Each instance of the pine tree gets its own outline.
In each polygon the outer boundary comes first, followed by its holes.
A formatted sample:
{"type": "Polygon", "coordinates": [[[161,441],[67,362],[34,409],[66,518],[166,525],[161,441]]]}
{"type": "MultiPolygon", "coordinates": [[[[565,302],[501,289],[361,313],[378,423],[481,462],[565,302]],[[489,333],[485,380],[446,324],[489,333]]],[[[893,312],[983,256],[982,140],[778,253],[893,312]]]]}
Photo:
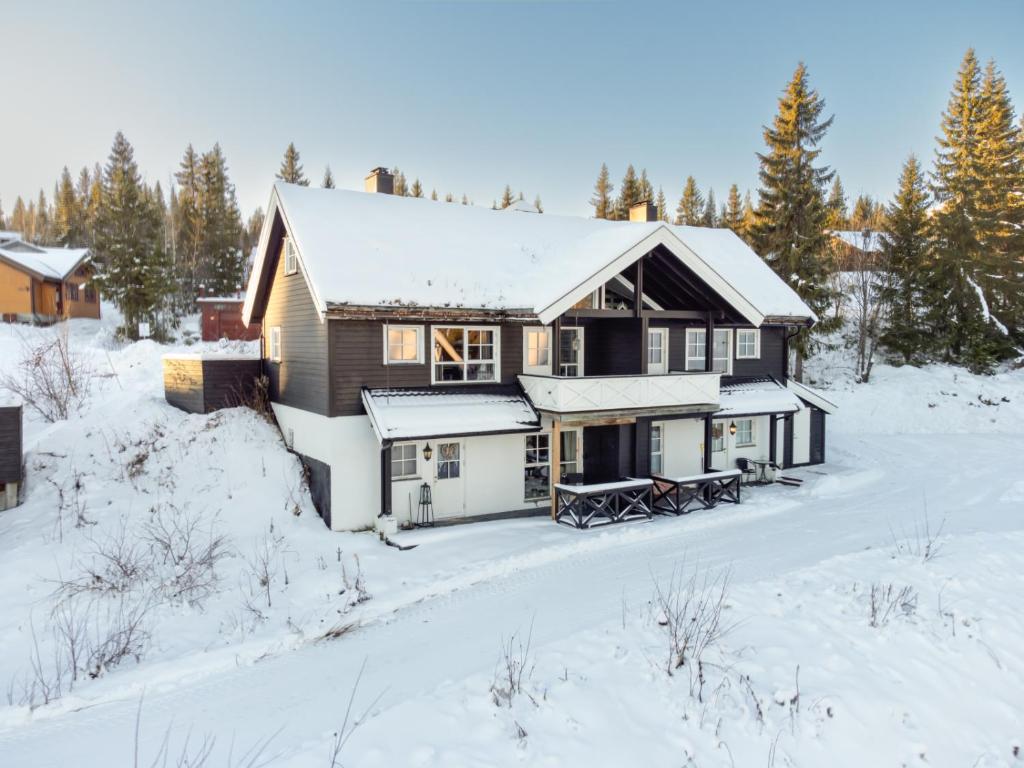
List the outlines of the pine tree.
{"type": "Polygon", "coordinates": [[[714,227],[718,226],[717,211],[717,207],[713,190],[710,187],[701,220],[701,226],[708,227],[714,227]]]}
{"type": "Polygon", "coordinates": [[[539,192],[535,197],[534,203],[533,204],[538,213],[543,213],[544,211],[540,195],[539,196],[539,192]]]}
{"type": "Polygon", "coordinates": [[[613,190],[613,186],[610,181],[609,172],[606,164],[602,163],[601,169],[594,188],[594,195],[589,202],[594,208],[594,217],[600,219],[608,219],[613,217],[613,203],[611,196],[613,190]]]}
{"type": "Polygon", "coordinates": [[[511,189],[510,185],[506,184],[501,199],[500,208],[504,209],[509,207],[515,202],[515,198],[511,189]]]}
{"type": "Polygon", "coordinates": [[[397,196],[409,196],[406,177],[396,166],[393,170],[394,180],[394,194],[397,196]]]}
{"type": "Polygon", "coordinates": [[[449,192],[450,193],[446,193],[445,198],[445,202],[450,203],[454,202],[454,198],[453,194],[449,192]]]}
{"type": "Polygon", "coordinates": [[[469,200],[465,192],[462,196],[461,200],[461,204],[465,206],[465,205],[469,205],[469,200]]]}
{"type": "Polygon", "coordinates": [[[882,342],[905,363],[917,362],[927,355],[932,345],[931,336],[924,322],[923,299],[924,288],[930,278],[928,260],[928,242],[927,231],[929,198],[925,180],[920,164],[912,154],[903,166],[895,198],[887,209],[884,223],[883,262],[891,277],[885,284],[880,300],[888,307],[886,329],[882,336],[882,342]]]}
{"type": "Polygon", "coordinates": [[[437,193],[436,188],[434,190],[433,188],[430,197],[431,201],[438,201],[438,195],[437,193]]]}
{"type": "Polygon", "coordinates": [[[416,178],[413,183],[410,193],[412,197],[417,198],[422,198],[424,195],[422,184],[418,178],[416,178]]]}
{"type": "Polygon", "coordinates": [[[26,207],[23,200],[19,194],[16,198],[11,215],[9,225],[12,231],[20,233],[23,238],[27,236],[26,231],[28,227],[27,214],[26,207]]]}
{"type": "Polygon", "coordinates": [[[849,226],[847,206],[845,192],[838,174],[834,178],[827,203],[828,211],[826,225],[829,230],[837,231],[847,230],[849,226]]]}
{"type": "Polygon", "coordinates": [[[45,194],[42,189],[40,190],[35,210],[35,218],[33,222],[33,241],[42,245],[48,245],[51,241],[51,229],[49,208],[45,194]]]}
{"type": "Polygon", "coordinates": [[[657,216],[658,220],[664,222],[668,222],[669,220],[666,198],[664,194],[663,188],[659,186],[659,189],[656,202],[657,216]]]}
{"type": "Polygon", "coordinates": [[[744,221],[743,210],[743,203],[738,188],[737,184],[732,184],[730,188],[722,217],[721,225],[731,230],[737,234],[742,234],[744,221]]]}
{"type": "Polygon", "coordinates": [[[335,181],[329,165],[326,165],[324,175],[322,180],[321,187],[325,189],[335,189],[335,181]]]}
{"type": "Polygon", "coordinates": [[[97,216],[93,260],[97,268],[96,280],[104,294],[118,306],[124,317],[124,332],[131,338],[138,338],[139,322],[146,320],[156,322],[169,290],[165,260],[159,244],[159,214],[146,192],[133,155],[133,149],[122,133],[117,132],[102,179],[102,198],[97,216]]]}
{"type": "Polygon", "coordinates": [[[80,198],[76,190],[69,169],[65,166],[62,171],[55,198],[54,229],[54,239],[57,244],[66,247],[81,247],[86,245],[85,217],[80,198]]]}
{"type": "Polygon", "coordinates": [[[982,80],[980,98],[982,114],[978,129],[978,167],[981,186],[979,191],[978,208],[979,239],[983,247],[984,260],[976,271],[975,280],[982,289],[991,313],[1007,326],[1007,331],[1017,346],[1024,346],[1024,138],[1015,118],[1014,110],[1004,78],[991,60],[987,65],[982,80]]]}
{"type": "MultiPolygon", "coordinates": [[[[788,282],[820,319],[815,328],[816,333],[829,333],[839,325],[841,319],[835,314],[826,320],[826,311],[833,303],[834,296],[830,281],[829,237],[826,231],[828,211],[822,189],[833,179],[833,173],[825,166],[815,166],[821,151],[818,147],[834,118],[821,119],[826,103],[809,84],[805,66],[800,62],[779,103],[779,110],[771,126],[763,129],[767,152],[758,154],[760,169],[759,203],[752,237],[760,254],[782,279],[788,282]]],[[[811,347],[807,331],[803,331],[794,339],[797,355],[795,377],[802,380],[802,362],[811,347]]]]}
{"type": "Polygon", "coordinates": [[[646,168],[641,170],[640,178],[638,183],[639,189],[637,202],[644,201],[651,202],[654,198],[653,188],[648,178],[646,168]]]}
{"type": "Polygon", "coordinates": [[[633,165],[629,164],[620,186],[620,193],[616,202],[614,218],[621,220],[628,220],[630,208],[642,199],[640,182],[637,176],[633,165]]]}
{"type": "Polygon", "coordinates": [[[942,121],[932,178],[932,190],[937,206],[929,221],[936,288],[926,298],[936,339],[940,340],[945,360],[965,364],[977,371],[987,371],[999,360],[1013,353],[1013,344],[993,322],[982,284],[991,265],[984,241],[990,229],[983,203],[985,172],[981,146],[981,125],[985,118],[986,106],[982,96],[980,68],[973,49],[969,49],[963,59],[942,121]]]}
{"type": "Polygon", "coordinates": [[[211,150],[203,154],[200,163],[200,220],[201,244],[199,268],[199,277],[208,294],[217,295],[230,294],[240,289],[244,260],[241,247],[242,239],[242,225],[235,190],[228,177],[226,160],[218,143],[211,150]]]}
{"type": "Polygon", "coordinates": [[[881,228],[884,212],[882,206],[873,200],[870,195],[862,194],[857,197],[854,207],[849,219],[849,227],[855,231],[862,232],[866,230],[876,231],[881,228]]]}
{"type": "Polygon", "coordinates": [[[300,154],[293,143],[289,143],[284,155],[281,166],[275,177],[285,182],[297,184],[301,186],[309,186],[309,180],[304,176],[302,164],[300,162],[300,154]]]}
{"type": "Polygon", "coordinates": [[[198,293],[201,280],[199,276],[203,237],[201,216],[200,159],[193,146],[189,143],[174,178],[177,182],[176,199],[172,229],[173,244],[171,249],[177,293],[174,306],[178,312],[183,313],[191,311],[198,293]]]}
{"type": "Polygon", "coordinates": [[[704,201],[693,176],[688,176],[676,211],[675,225],[681,225],[696,226],[700,225],[704,208],[704,201]]]}
{"type": "Polygon", "coordinates": [[[6,218],[4,213],[2,204],[2,200],[0,200],[0,230],[6,230],[7,228],[6,218]]]}

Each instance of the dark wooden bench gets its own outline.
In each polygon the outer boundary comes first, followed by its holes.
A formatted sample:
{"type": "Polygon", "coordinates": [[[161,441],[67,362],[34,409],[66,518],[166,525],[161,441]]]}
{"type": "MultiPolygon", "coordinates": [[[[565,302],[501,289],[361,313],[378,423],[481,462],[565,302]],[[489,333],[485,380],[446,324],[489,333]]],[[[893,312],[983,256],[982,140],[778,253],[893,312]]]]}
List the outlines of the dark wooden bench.
{"type": "Polygon", "coordinates": [[[556,521],[578,528],[588,528],[642,518],[650,519],[652,515],[651,505],[653,481],[648,479],[632,479],[623,481],[585,485],[556,484],[554,488],[556,495],[556,521]]]}

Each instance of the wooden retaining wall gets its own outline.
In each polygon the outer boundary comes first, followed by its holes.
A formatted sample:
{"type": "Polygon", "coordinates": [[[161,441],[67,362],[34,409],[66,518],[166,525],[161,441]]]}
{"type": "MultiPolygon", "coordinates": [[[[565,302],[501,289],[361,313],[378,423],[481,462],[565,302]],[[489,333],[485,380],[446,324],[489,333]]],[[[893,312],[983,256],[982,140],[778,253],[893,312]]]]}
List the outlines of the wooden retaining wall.
{"type": "Polygon", "coordinates": [[[199,355],[167,355],[163,359],[165,398],[169,404],[191,413],[208,413],[222,408],[235,407],[249,401],[253,395],[257,378],[261,375],[261,361],[257,358],[206,357],[199,355]]]}

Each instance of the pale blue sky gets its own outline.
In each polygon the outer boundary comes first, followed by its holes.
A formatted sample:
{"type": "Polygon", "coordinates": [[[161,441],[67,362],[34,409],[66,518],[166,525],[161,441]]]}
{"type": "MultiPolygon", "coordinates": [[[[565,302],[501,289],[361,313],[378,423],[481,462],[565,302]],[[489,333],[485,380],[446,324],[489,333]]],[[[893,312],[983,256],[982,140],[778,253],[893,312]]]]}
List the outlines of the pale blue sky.
{"type": "Polygon", "coordinates": [[[939,119],[962,54],[972,44],[982,59],[995,57],[1020,108],[1024,105],[1024,1],[971,2],[902,0],[846,2],[526,2],[502,1],[341,3],[243,2],[68,2],[1,0],[5,115],[0,124],[0,199],[9,214],[16,195],[50,194],[59,170],[105,160],[115,130],[124,130],[148,179],[167,181],[189,141],[201,150],[220,140],[245,214],[265,202],[285,145],[295,140],[308,174],[317,183],[329,162],[341,187],[359,188],[369,167],[394,164],[442,194],[467,192],[477,204],[488,205],[507,182],[531,198],[539,191],[548,211],[584,215],[600,163],[607,162],[617,183],[629,162],[645,168],[674,205],[688,173],[722,200],[731,182],[755,189],[762,125],[771,120],[779,94],[801,58],[837,120],[824,142],[823,159],[838,170],[851,197],[861,191],[888,198],[905,155],[914,150],[930,164],[939,119]]]}

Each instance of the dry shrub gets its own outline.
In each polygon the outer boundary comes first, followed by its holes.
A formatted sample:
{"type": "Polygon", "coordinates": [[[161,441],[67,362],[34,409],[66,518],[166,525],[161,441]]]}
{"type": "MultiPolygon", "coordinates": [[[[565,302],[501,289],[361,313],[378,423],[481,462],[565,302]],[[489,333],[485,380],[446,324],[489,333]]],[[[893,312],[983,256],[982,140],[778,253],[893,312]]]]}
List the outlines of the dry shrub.
{"type": "Polygon", "coordinates": [[[22,356],[15,372],[0,376],[0,386],[14,394],[49,423],[64,420],[78,411],[88,396],[94,371],[88,360],[72,349],[66,330],[54,334],[50,339],[33,344],[23,340],[22,347],[22,356]]]}

